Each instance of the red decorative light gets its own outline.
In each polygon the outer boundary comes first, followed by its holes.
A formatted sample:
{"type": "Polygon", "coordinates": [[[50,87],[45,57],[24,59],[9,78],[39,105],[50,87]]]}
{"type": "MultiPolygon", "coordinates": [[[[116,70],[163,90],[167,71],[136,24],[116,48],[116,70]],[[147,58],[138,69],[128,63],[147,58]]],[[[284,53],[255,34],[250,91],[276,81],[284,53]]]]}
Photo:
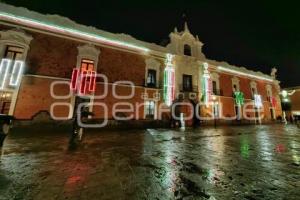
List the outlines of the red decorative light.
{"type": "Polygon", "coordinates": [[[271,99],[271,103],[272,107],[276,107],[277,103],[277,101],[275,97],[271,97],[270,101],[271,99]]]}
{"type": "Polygon", "coordinates": [[[74,68],[72,74],[71,82],[70,87],[70,89],[74,91],[75,90],[77,89],[77,84],[79,76],[79,69],[75,68],[74,68]]]}
{"type": "Polygon", "coordinates": [[[96,82],[96,73],[97,72],[93,71],[91,73],[89,87],[89,92],[95,92],[96,82]]]}
{"type": "Polygon", "coordinates": [[[72,73],[72,77],[70,87],[71,90],[76,91],[80,94],[78,95],[87,95],[87,94],[95,92],[96,84],[96,79],[97,73],[94,71],[81,71],[80,73],[80,70],[76,68],[74,68],[72,73]]]}

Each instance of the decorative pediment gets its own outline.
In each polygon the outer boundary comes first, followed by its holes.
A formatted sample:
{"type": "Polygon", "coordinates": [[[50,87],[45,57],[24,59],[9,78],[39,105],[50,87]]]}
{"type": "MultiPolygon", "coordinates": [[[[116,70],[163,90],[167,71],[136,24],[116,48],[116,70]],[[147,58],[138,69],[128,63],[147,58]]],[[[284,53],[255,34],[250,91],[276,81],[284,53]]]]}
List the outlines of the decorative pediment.
{"type": "Polygon", "coordinates": [[[212,73],[211,74],[211,78],[214,79],[219,79],[219,75],[220,76],[218,73],[214,72],[212,73]]]}
{"type": "Polygon", "coordinates": [[[232,82],[235,83],[239,83],[240,81],[241,80],[237,77],[235,75],[232,79],[232,82]]]}
{"type": "Polygon", "coordinates": [[[148,68],[152,68],[159,69],[159,68],[161,64],[160,62],[153,58],[149,58],[145,60],[146,66],[148,68]]]}
{"type": "Polygon", "coordinates": [[[26,32],[20,29],[11,29],[13,30],[1,31],[0,32],[1,37],[0,40],[5,42],[8,43],[16,44],[21,46],[28,47],[32,39],[33,39],[32,36],[29,35],[25,33],[26,32]]]}
{"type": "Polygon", "coordinates": [[[257,83],[254,81],[252,81],[251,80],[250,85],[252,88],[256,88],[257,87],[257,83]]]}
{"type": "Polygon", "coordinates": [[[100,53],[100,50],[95,47],[95,46],[90,44],[86,44],[86,45],[76,47],[78,48],[78,54],[81,58],[85,58],[93,60],[98,60],[98,57],[100,53]]]}

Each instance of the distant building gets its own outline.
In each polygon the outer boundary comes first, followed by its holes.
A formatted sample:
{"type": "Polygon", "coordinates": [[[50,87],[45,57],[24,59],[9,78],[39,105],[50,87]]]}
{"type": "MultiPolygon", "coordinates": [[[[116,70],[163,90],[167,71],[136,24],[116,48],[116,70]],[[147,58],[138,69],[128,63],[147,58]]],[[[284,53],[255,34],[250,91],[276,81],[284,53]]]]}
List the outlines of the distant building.
{"type": "MultiPolygon", "coordinates": [[[[170,115],[161,115],[161,109],[168,113],[175,102],[192,102],[194,106],[200,102],[207,105],[199,107],[202,116],[207,116],[212,109],[211,104],[217,116],[233,117],[240,114],[244,111],[238,98],[243,98],[243,104],[251,103],[255,109],[262,108],[263,121],[271,121],[282,115],[279,95],[280,87],[273,70],[271,75],[255,72],[242,67],[236,67],[224,62],[220,62],[207,59],[202,51],[203,44],[197,36],[192,35],[186,23],[183,31],[179,32],[176,28],[170,35],[170,43],[165,47],[141,41],[124,34],[115,34],[78,24],[66,18],[55,15],[45,15],[0,3],[0,57],[1,61],[0,88],[0,113],[13,115],[18,119],[30,120],[42,111],[46,111],[52,114],[57,120],[70,118],[73,112],[74,96],[70,91],[69,85],[74,68],[87,73],[94,71],[105,76],[107,80],[103,77],[97,79],[96,89],[85,96],[90,105],[90,110],[95,113],[95,118],[103,118],[114,119],[116,114],[112,111],[117,107],[133,120],[144,119],[158,120],[163,118],[168,119],[170,115]],[[106,104],[107,110],[100,105],[106,104]],[[237,97],[236,92],[240,92],[237,97]]],[[[195,108],[181,106],[180,111],[186,116],[193,112],[195,108]]],[[[247,117],[258,113],[246,113],[247,117]]],[[[243,119],[242,115],[239,119],[243,119]]]]}
{"type": "Polygon", "coordinates": [[[283,89],[285,90],[292,95],[289,96],[290,110],[290,114],[294,116],[295,117],[297,116],[300,120],[300,86],[296,87],[287,88],[283,89]]]}

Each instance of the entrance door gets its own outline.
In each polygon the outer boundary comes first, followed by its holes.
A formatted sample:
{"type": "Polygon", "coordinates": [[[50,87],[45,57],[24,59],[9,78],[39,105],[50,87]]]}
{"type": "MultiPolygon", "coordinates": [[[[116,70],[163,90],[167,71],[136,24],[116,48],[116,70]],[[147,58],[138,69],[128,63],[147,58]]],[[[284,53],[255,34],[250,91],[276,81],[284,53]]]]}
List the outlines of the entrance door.
{"type": "Polygon", "coordinates": [[[1,91],[0,94],[0,114],[9,114],[9,111],[11,103],[12,97],[12,93],[10,92],[1,91]]]}

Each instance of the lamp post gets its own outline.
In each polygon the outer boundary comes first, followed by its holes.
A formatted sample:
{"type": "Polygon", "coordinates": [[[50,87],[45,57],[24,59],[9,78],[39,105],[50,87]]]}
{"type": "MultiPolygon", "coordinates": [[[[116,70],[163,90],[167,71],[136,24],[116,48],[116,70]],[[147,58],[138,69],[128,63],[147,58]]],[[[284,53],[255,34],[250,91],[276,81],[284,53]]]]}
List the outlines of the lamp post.
{"type": "Polygon", "coordinates": [[[281,104],[282,102],[283,117],[283,123],[287,124],[286,113],[286,111],[290,111],[291,110],[290,106],[291,106],[289,98],[289,96],[293,95],[295,92],[296,91],[289,92],[285,90],[284,90],[280,93],[282,97],[281,101],[282,100],[281,104]]]}
{"type": "Polygon", "coordinates": [[[217,118],[216,105],[218,104],[217,99],[217,97],[215,96],[212,97],[213,103],[213,110],[214,122],[214,126],[216,129],[217,125],[217,119],[216,116],[217,118]]]}

